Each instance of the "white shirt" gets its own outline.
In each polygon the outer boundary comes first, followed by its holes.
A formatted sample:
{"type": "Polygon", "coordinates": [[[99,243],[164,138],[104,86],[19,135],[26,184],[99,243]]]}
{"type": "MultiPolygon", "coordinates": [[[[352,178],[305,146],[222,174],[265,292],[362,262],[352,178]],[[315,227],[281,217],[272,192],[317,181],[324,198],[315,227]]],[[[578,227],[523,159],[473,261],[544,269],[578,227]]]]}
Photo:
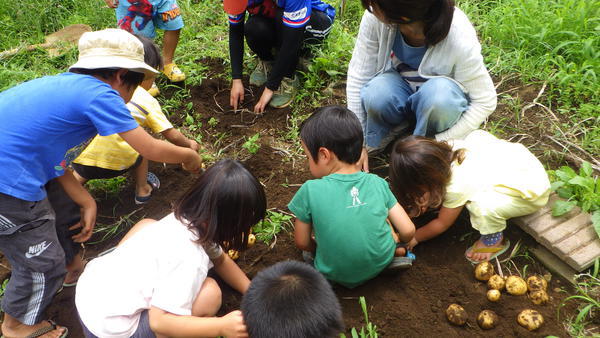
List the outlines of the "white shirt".
{"type": "MultiPolygon", "coordinates": [[[[173,214],[169,214],[158,222],[148,225],[119,246],[114,251],[90,261],[79,279],[76,291],[75,303],[81,319],[88,329],[97,337],[129,337],[136,331],[141,312],[153,306],[177,315],[191,315],[192,304],[212,264],[203,246],[195,242],[197,236],[175,218],[173,214]]],[[[223,252],[217,246],[218,252],[210,255],[216,258],[223,252]]]]}

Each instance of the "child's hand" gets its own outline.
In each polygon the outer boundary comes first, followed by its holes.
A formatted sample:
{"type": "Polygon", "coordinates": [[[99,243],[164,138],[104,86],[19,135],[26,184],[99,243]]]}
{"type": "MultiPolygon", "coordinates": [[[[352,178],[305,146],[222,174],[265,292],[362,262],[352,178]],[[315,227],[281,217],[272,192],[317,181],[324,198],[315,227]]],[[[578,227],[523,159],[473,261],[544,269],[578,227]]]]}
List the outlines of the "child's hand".
{"type": "Polygon", "coordinates": [[[119,3],[119,0],[105,0],[106,5],[110,8],[117,8],[119,3]]]}
{"type": "Polygon", "coordinates": [[[412,251],[416,245],[418,245],[419,242],[414,238],[412,239],[408,242],[407,246],[410,251],[412,251]]]}
{"type": "Polygon", "coordinates": [[[264,112],[267,105],[271,100],[273,96],[274,92],[268,88],[265,88],[257,104],[255,105],[254,110],[255,113],[262,113],[264,112]]]}
{"type": "Polygon", "coordinates": [[[246,338],[249,337],[247,332],[246,325],[244,324],[242,312],[238,310],[236,310],[222,317],[224,321],[221,334],[226,337],[246,338]]]}
{"type": "Polygon", "coordinates": [[[194,153],[192,153],[192,157],[187,161],[182,163],[182,165],[183,169],[192,173],[199,173],[202,167],[202,160],[201,158],[196,151],[192,150],[190,150],[194,153]]]}
{"type": "Polygon", "coordinates": [[[81,220],[76,224],[70,227],[69,230],[73,230],[78,228],[82,228],[80,232],[72,237],[73,241],[78,243],[82,243],[88,240],[92,235],[96,220],[97,211],[97,207],[95,201],[93,203],[89,203],[88,205],[81,207],[81,220]]]}
{"type": "Polygon", "coordinates": [[[199,144],[194,140],[189,140],[189,148],[190,148],[196,152],[198,152],[200,148],[199,144]]]}
{"type": "Polygon", "coordinates": [[[244,99],[244,87],[241,79],[234,79],[232,82],[232,87],[230,93],[230,104],[233,108],[235,110],[239,109],[238,108],[238,104],[239,104],[243,103],[244,99]]]}

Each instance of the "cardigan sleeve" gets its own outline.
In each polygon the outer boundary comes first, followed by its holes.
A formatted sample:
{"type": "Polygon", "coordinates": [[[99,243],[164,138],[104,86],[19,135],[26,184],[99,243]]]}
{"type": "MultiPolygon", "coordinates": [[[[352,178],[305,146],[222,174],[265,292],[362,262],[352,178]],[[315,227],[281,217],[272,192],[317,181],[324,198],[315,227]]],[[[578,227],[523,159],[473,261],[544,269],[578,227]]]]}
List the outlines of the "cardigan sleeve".
{"type": "Polygon", "coordinates": [[[464,35],[462,38],[473,42],[468,44],[462,44],[455,56],[454,80],[460,83],[465,89],[469,97],[469,105],[456,124],[447,130],[435,135],[436,140],[441,141],[451,139],[461,139],[474,130],[478,128],[495,109],[497,104],[497,100],[496,91],[491,77],[484,64],[481,52],[481,46],[478,41],[474,29],[471,37],[467,38],[464,35]]]}
{"type": "Polygon", "coordinates": [[[363,86],[374,76],[377,71],[377,58],[379,50],[379,40],[381,37],[381,25],[378,19],[371,13],[366,10],[362,17],[358,35],[349,65],[346,90],[348,109],[355,113],[359,119],[364,130],[366,123],[366,114],[363,109],[360,98],[360,92],[363,86]]]}

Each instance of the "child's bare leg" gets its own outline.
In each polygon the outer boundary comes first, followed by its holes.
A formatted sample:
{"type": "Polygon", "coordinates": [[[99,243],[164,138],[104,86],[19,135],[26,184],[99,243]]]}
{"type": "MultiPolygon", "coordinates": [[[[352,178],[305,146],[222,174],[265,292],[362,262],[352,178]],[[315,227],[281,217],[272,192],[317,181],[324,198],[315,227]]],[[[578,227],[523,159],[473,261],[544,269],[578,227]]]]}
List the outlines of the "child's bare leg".
{"type": "Polygon", "coordinates": [[[85,184],[87,181],[87,179],[81,176],[76,172],[78,171],[72,170],[72,172],[74,176],[81,185],[85,184]]]}
{"type": "Polygon", "coordinates": [[[119,245],[120,245],[130,238],[136,233],[148,225],[156,222],[156,220],[148,218],[146,218],[141,220],[131,228],[118,244],[119,245]]]}
{"type": "Polygon", "coordinates": [[[67,284],[76,283],[79,277],[83,271],[87,262],[78,252],[73,259],[73,261],[66,266],[67,272],[64,281],[65,286],[72,286],[67,284]]]}
{"type": "Polygon", "coordinates": [[[215,316],[221,306],[222,300],[222,293],[220,288],[217,283],[213,278],[207,277],[204,282],[192,306],[192,315],[199,317],[208,317],[215,316]]]}
{"type": "Polygon", "coordinates": [[[162,53],[164,60],[165,65],[173,63],[174,59],[174,53],[176,48],[178,44],[180,33],[181,30],[165,30],[163,38],[163,44],[162,53]]]}
{"type": "MultiPolygon", "coordinates": [[[[25,325],[15,318],[5,313],[3,322],[1,326],[2,334],[7,337],[25,337],[38,330],[45,327],[50,326],[50,325],[47,321],[43,321],[39,323],[32,325],[25,325]]],[[[57,338],[61,336],[64,332],[65,328],[61,326],[57,326],[57,329],[49,332],[39,337],[42,338],[57,338]]]]}
{"type": "Polygon", "coordinates": [[[134,170],[136,186],[136,196],[141,197],[146,197],[150,195],[152,191],[152,186],[147,182],[148,166],[148,160],[143,157],[140,163],[134,170]]]}
{"type": "MultiPolygon", "coordinates": [[[[406,249],[403,247],[399,247],[395,249],[394,257],[402,257],[406,255],[406,249]]],[[[394,240],[395,243],[399,243],[400,241],[399,237],[391,223],[390,223],[388,219],[388,223],[391,229],[392,236],[394,240]]]]}

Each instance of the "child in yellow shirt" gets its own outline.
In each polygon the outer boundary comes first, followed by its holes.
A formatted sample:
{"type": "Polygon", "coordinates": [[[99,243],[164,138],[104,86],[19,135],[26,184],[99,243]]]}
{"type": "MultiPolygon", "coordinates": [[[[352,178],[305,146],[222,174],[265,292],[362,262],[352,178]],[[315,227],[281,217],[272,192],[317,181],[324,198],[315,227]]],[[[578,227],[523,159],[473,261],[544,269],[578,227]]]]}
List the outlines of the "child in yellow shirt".
{"type": "MultiPolygon", "coordinates": [[[[76,177],[82,184],[91,179],[101,179],[110,178],[122,175],[129,170],[133,169],[136,182],[135,204],[143,204],[149,202],[153,190],[160,188],[160,181],[154,173],[148,171],[148,160],[142,157],[126,142],[117,134],[107,136],[97,135],[79,156],[74,160],[72,165],[76,177]]],[[[190,148],[198,152],[199,146],[197,142],[186,137],[171,124],[163,112],[157,100],[146,91],[151,88],[155,77],[146,77],[135,91],[131,100],[127,105],[132,115],[141,126],[149,128],[155,133],[161,133],[167,140],[176,145],[190,148]]],[[[151,40],[144,37],[138,36],[144,46],[144,58],[146,63],[156,69],[162,69],[162,58],[157,47],[151,40]]]]}

